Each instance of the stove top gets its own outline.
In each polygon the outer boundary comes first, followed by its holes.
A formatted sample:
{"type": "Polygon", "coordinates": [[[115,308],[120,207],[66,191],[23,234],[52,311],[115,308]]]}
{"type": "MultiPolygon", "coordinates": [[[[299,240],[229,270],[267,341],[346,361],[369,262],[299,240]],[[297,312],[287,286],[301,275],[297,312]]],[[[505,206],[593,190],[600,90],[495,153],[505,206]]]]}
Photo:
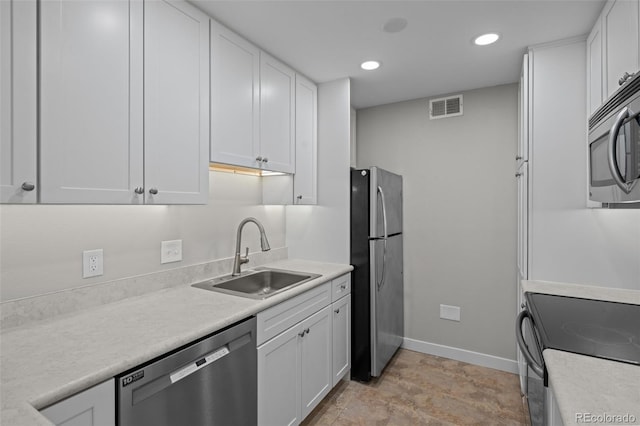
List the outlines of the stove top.
{"type": "Polygon", "coordinates": [[[527,304],[532,315],[544,349],[553,349],[633,364],[640,365],[640,305],[535,293],[526,293],[527,304]]]}

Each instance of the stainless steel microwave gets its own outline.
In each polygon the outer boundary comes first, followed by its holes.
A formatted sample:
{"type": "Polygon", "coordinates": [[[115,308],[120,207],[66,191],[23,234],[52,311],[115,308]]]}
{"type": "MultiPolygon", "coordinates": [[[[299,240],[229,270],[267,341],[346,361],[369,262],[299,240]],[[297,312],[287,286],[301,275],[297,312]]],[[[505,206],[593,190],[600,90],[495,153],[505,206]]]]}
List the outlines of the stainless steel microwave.
{"type": "Polygon", "coordinates": [[[640,208],[640,72],[638,72],[612,95],[589,119],[589,196],[590,200],[602,203],[604,207],[619,207],[640,208]]]}

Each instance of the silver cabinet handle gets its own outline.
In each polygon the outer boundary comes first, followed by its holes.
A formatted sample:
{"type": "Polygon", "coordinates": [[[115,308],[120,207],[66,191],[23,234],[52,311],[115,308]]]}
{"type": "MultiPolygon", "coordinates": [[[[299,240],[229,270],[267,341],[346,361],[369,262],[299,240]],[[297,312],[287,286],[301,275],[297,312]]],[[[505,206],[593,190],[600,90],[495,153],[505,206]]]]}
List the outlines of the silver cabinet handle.
{"type": "Polygon", "coordinates": [[[310,330],[309,328],[303,330],[297,335],[300,337],[304,337],[305,334],[309,334],[310,330]]]}
{"type": "Polygon", "coordinates": [[[32,191],[35,189],[35,185],[33,183],[27,182],[23,182],[21,186],[21,189],[25,191],[32,191]]]}
{"type": "Polygon", "coordinates": [[[144,192],[144,188],[142,187],[136,187],[134,190],[135,193],[138,194],[143,194],[144,192]]]}
{"type": "Polygon", "coordinates": [[[609,135],[608,156],[609,170],[617,186],[628,195],[637,181],[636,179],[630,183],[627,183],[621,173],[617,161],[617,155],[618,134],[625,120],[634,114],[626,107],[618,114],[616,118],[609,135]]]}
{"type": "Polygon", "coordinates": [[[150,194],[154,195],[158,194],[158,189],[156,188],[150,188],[149,191],[150,194]]]}

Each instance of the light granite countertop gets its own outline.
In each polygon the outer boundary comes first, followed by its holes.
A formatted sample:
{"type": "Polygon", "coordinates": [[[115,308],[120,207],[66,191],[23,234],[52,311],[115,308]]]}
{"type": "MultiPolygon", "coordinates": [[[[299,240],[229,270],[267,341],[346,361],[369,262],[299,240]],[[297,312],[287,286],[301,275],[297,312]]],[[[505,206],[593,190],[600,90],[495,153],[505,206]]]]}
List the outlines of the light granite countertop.
{"type": "Polygon", "coordinates": [[[352,270],[350,265],[336,264],[297,260],[284,260],[262,266],[321,274],[322,276],[265,300],[256,300],[204,290],[185,285],[131,298],[51,320],[9,330],[0,335],[0,396],[1,400],[0,423],[10,425],[51,425],[37,410],[111,378],[120,373],[252,315],[352,270]]]}
{"type": "MultiPolygon", "coordinates": [[[[542,352],[547,369],[550,383],[564,424],[569,425],[591,423],[595,421],[586,421],[586,416],[602,416],[601,418],[595,417],[600,424],[640,424],[640,367],[634,365],[561,351],[548,349],[542,352]],[[614,416],[626,416],[630,421],[615,422],[614,416]]],[[[522,291],[629,303],[640,305],[640,291],[632,290],[539,281],[522,281],[522,291]]]]}

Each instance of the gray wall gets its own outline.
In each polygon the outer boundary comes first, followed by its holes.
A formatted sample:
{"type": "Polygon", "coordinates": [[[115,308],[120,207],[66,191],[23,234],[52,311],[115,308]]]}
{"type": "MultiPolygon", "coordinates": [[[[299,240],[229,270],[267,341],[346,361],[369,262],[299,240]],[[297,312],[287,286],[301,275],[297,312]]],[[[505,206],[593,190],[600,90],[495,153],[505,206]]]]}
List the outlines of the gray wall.
{"type": "Polygon", "coordinates": [[[515,360],[514,320],[516,313],[516,182],[514,171],[517,140],[517,85],[513,84],[464,92],[464,116],[429,120],[428,98],[357,110],[357,164],[358,168],[376,165],[404,175],[404,209],[405,333],[407,338],[469,350],[515,360]],[[461,322],[455,322],[439,318],[439,304],[461,306],[461,322]]]}
{"type": "MultiPolygon", "coordinates": [[[[0,205],[0,302],[32,296],[190,265],[234,256],[237,224],[245,217],[254,216],[263,222],[272,248],[285,247],[285,212],[283,206],[262,206],[262,185],[259,177],[210,171],[210,192],[207,206],[158,206],[0,205]],[[104,249],[104,276],[82,279],[82,251],[97,248],[104,249]],[[160,244],[162,240],[183,239],[183,262],[160,265],[160,244]]],[[[243,234],[243,247],[250,246],[250,252],[259,251],[259,235],[255,226],[248,224],[243,234]]]]}

